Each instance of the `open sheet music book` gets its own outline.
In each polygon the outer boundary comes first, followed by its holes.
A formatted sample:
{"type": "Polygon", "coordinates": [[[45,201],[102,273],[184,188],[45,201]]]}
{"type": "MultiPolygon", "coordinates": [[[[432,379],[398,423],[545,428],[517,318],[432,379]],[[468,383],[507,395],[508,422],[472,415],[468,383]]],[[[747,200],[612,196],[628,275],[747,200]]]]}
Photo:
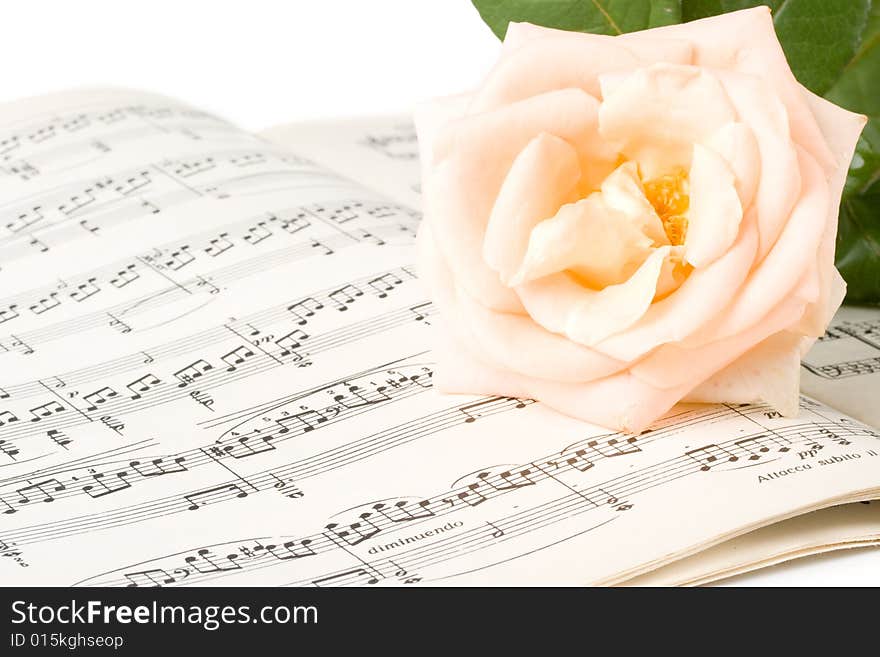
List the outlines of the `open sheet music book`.
{"type": "Polygon", "coordinates": [[[331,585],[698,584],[805,554],[880,542],[880,503],[861,504],[880,496],[880,339],[880,312],[846,308],[805,361],[801,416],[788,420],[762,406],[680,406],[640,437],[613,434],[555,413],[530,400],[439,395],[432,388],[431,305],[417,279],[413,242],[419,219],[418,156],[412,127],[405,118],[286,126],[255,135],[176,100],[132,91],[70,92],[0,107],[0,583],[7,585],[331,585]]]}

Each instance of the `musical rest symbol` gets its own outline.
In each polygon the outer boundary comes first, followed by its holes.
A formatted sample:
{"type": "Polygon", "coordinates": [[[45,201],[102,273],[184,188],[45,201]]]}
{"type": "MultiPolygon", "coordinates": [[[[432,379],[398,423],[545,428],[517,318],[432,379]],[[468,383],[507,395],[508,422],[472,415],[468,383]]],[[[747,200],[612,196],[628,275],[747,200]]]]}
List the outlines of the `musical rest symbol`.
{"type": "Polygon", "coordinates": [[[278,491],[284,496],[293,499],[298,499],[303,497],[304,493],[297,487],[292,478],[288,477],[283,478],[283,479],[274,473],[270,473],[270,474],[274,481],[273,488],[278,491]]]}

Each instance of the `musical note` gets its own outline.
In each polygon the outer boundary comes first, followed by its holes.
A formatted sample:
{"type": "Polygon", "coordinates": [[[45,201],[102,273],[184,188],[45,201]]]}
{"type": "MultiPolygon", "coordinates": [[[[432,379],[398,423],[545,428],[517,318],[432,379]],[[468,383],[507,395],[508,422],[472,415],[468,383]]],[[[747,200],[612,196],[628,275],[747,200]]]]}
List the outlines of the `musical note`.
{"type": "Polygon", "coordinates": [[[226,372],[232,372],[236,371],[238,366],[244,363],[255,355],[254,351],[248,347],[244,346],[240,346],[224,355],[220,358],[228,365],[226,372]]]}
{"type": "Polygon", "coordinates": [[[65,485],[55,478],[51,478],[23,487],[19,488],[15,491],[19,496],[18,504],[28,504],[32,501],[41,501],[44,503],[50,503],[56,500],[51,493],[57,493],[66,490],[65,485]],[[34,493],[38,493],[37,497],[27,497],[34,493]]]}
{"type": "Polygon", "coordinates": [[[3,410],[5,411],[0,411],[0,427],[12,423],[19,421],[19,418],[15,414],[10,411],[3,410]]]}
{"type": "Polygon", "coordinates": [[[700,470],[704,471],[708,471],[717,464],[727,462],[734,462],[738,461],[738,457],[727,450],[715,444],[711,444],[703,447],[687,451],[685,455],[700,464],[700,470]]]}
{"type": "Polygon", "coordinates": [[[189,251],[190,248],[187,244],[173,251],[172,251],[169,257],[163,261],[164,266],[174,271],[178,271],[195,260],[195,257],[189,251]]]}
{"type": "Polygon", "coordinates": [[[405,500],[400,500],[389,506],[384,503],[378,503],[373,505],[373,509],[392,523],[413,521],[435,516],[435,512],[429,508],[430,504],[430,500],[424,500],[414,505],[410,502],[405,500]]]}
{"type": "Polygon", "coordinates": [[[370,520],[371,512],[364,512],[358,516],[360,520],[343,526],[336,523],[331,523],[325,526],[325,529],[335,536],[341,539],[349,545],[355,546],[381,532],[383,530],[370,520]]]}
{"type": "MultiPolygon", "coordinates": [[[[303,331],[299,329],[295,329],[275,341],[275,343],[280,349],[279,356],[284,357],[293,354],[295,349],[300,348],[302,340],[306,340],[309,336],[303,331]]],[[[297,354],[299,358],[303,357],[297,354]]]]}
{"type": "Polygon", "coordinates": [[[363,296],[363,292],[353,285],[349,284],[332,292],[328,295],[328,299],[332,302],[338,311],[346,311],[349,305],[353,304],[357,298],[363,296]]]}
{"type": "Polygon", "coordinates": [[[227,232],[222,232],[217,237],[210,240],[209,246],[204,249],[205,253],[212,257],[216,257],[234,247],[234,244],[228,239],[229,235],[227,232]]]}
{"type": "Polygon", "coordinates": [[[13,444],[9,443],[5,440],[0,439],[0,453],[2,453],[13,461],[17,460],[14,458],[20,453],[18,448],[13,444]]]}
{"type": "Polygon", "coordinates": [[[396,286],[401,285],[403,281],[398,276],[388,273],[368,281],[367,285],[373,289],[379,298],[385,298],[389,295],[387,293],[395,289],[396,286]]]}
{"type": "Polygon", "coordinates": [[[19,313],[17,311],[18,306],[15,304],[11,304],[5,309],[0,310],[0,324],[11,320],[19,317],[19,313]]]}
{"type": "Polygon", "coordinates": [[[136,269],[137,265],[133,263],[128,265],[123,269],[119,270],[114,277],[110,279],[110,284],[117,288],[121,289],[140,278],[140,274],[136,269]]]}
{"type": "MultiPolygon", "coordinates": [[[[147,374],[132,382],[126,386],[132,393],[131,398],[133,400],[141,399],[143,393],[149,392],[153,388],[161,384],[160,380],[154,374],[147,374]]],[[[148,362],[152,362],[151,358],[148,362]]]]}
{"type": "Polygon", "coordinates": [[[106,473],[94,472],[91,476],[92,483],[84,485],[81,490],[93,498],[101,498],[114,493],[130,488],[131,484],[127,480],[128,472],[120,472],[110,475],[108,480],[106,473]]]}
{"type": "Polygon", "coordinates": [[[270,237],[273,233],[266,226],[267,221],[259,221],[256,225],[249,228],[243,238],[247,242],[252,245],[255,245],[270,237]]]}
{"type": "Polygon", "coordinates": [[[140,587],[144,586],[153,587],[159,587],[163,585],[174,584],[177,580],[162,569],[150,569],[144,571],[123,573],[123,576],[131,582],[126,587],[140,587]]]}
{"type": "Polygon", "coordinates": [[[505,532],[493,523],[488,521],[486,523],[492,530],[492,535],[491,533],[492,538],[497,539],[503,537],[505,534],[505,532]]]}
{"type": "Polygon", "coordinates": [[[67,445],[71,444],[72,440],[62,431],[58,429],[51,429],[47,431],[47,435],[54,443],[63,448],[67,450],[67,445]]]}
{"type": "Polygon", "coordinates": [[[266,551],[279,561],[284,561],[293,560],[316,555],[316,551],[308,546],[312,543],[311,539],[303,539],[299,541],[292,540],[281,544],[282,545],[271,544],[257,546],[254,550],[255,553],[259,551],[266,551]]]}
{"type": "Polygon", "coordinates": [[[128,464],[135,472],[145,478],[154,477],[183,472],[187,472],[188,468],[184,464],[186,460],[186,456],[180,456],[174,458],[169,461],[164,458],[159,458],[146,462],[136,461],[132,461],[128,464]]]}
{"type": "Polygon", "coordinates": [[[201,358],[174,373],[174,377],[180,381],[178,387],[184,387],[193,382],[199,379],[206,373],[212,370],[213,366],[201,358]]]}
{"type": "Polygon", "coordinates": [[[308,322],[308,318],[314,316],[316,311],[322,310],[325,307],[311,296],[287,307],[287,310],[298,319],[297,324],[304,325],[308,322]]]}
{"type": "Polygon", "coordinates": [[[642,451],[637,444],[637,437],[632,436],[624,438],[610,438],[603,440],[592,440],[587,443],[587,447],[602,456],[609,458],[636,453],[642,451]]]}
{"type": "Polygon", "coordinates": [[[40,315],[54,308],[59,306],[61,302],[58,299],[58,292],[52,292],[46,297],[40,299],[29,307],[32,312],[37,315],[40,315]]]}
{"type": "Polygon", "coordinates": [[[96,284],[96,278],[90,278],[84,283],[77,285],[75,290],[68,295],[75,301],[81,302],[100,292],[100,288],[96,284]]]}
{"type": "Polygon", "coordinates": [[[223,558],[214,557],[208,549],[199,549],[195,556],[188,556],[184,558],[184,561],[198,572],[203,574],[210,573],[214,573],[240,569],[241,567],[236,561],[240,555],[234,554],[230,554],[223,558]]]}
{"type": "Polygon", "coordinates": [[[58,402],[53,401],[28,410],[34,416],[31,420],[31,422],[37,422],[51,416],[59,414],[68,410],[67,408],[58,402]]]}
{"type": "Polygon", "coordinates": [[[184,498],[189,503],[188,510],[194,511],[204,506],[218,502],[231,497],[240,498],[248,497],[248,493],[241,488],[238,484],[224,484],[215,487],[200,491],[196,493],[185,495],[184,498]]]}
{"type": "Polygon", "coordinates": [[[108,387],[104,387],[94,392],[86,395],[83,398],[88,405],[86,409],[88,411],[96,411],[98,407],[104,404],[108,401],[116,397],[118,393],[114,390],[108,387]]]}

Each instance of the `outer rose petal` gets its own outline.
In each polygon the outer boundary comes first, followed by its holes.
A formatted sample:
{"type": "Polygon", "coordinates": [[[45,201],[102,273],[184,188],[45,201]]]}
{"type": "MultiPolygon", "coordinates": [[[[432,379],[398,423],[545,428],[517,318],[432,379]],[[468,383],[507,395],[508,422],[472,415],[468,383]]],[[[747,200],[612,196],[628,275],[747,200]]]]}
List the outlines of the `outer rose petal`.
{"type": "Polygon", "coordinates": [[[727,251],[736,239],[742,217],[742,209],[735,185],[735,177],[723,158],[708,148],[695,143],[690,174],[690,203],[688,211],[688,226],[685,242],[686,261],[696,267],[704,267],[716,260],[727,251]]]}
{"type": "MultiPolygon", "coordinates": [[[[695,346],[733,335],[746,330],[768,314],[798,287],[806,274],[815,272],[818,249],[824,230],[829,210],[829,195],[822,171],[809,154],[801,150],[799,160],[804,190],[774,247],[764,259],[752,272],[729,306],[711,323],[689,338],[687,346],[695,346]]],[[[805,298],[804,302],[815,302],[818,298],[805,298]]],[[[798,313],[791,322],[797,322],[802,313],[798,313]]]]}
{"type": "Polygon", "coordinates": [[[796,148],[789,135],[789,123],[785,108],[766,81],[756,77],[722,71],[717,73],[735,107],[741,121],[749,126],[757,141],[760,159],[760,174],[754,205],[756,209],[760,239],[758,260],[762,259],[775,243],[798,197],[801,185],[796,148]]]}
{"type": "Polygon", "coordinates": [[[424,178],[424,208],[426,219],[431,225],[438,246],[470,294],[492,308],[507,312],[523,312],[515,293],[501,283],[497,273],[488,267],[482,257],[482,243],[491,210],[503,182],[515,158],[535,136],[546,131],[574,144],[587,144],[579,154],[581,161],[598,175],[597,164],[601,159],[588,144],[595,144],[597,101],[583,91],[573,89],[550,93],[511,105],[490,113],[465,117],[444,126],[433,143],[435,164],[424,178]]]}
{"type": "Polygon", "coordinates": [[[687,39],[694,45],[693,64],[710,68],[733,70],[758,76],[767,81],[769,87],[783,100],[791,123],[791,131],[797,143],[806,148],[815,159],[823,166],[833,160],[812,115],[803,99],[797,82],[788,64],[775,32],[772,16],[768,7],[762,6],[680,24],[651,29],[629,35],[633,39],[643,38],[653,40],[660,38],[687,39]]]}
{"type": "Polygon", "coordinates": [[[464,343],[455,339],[447,330],[438,333],[436,354],[438,363],[433,385],[440,391],[531,398],[539,400],[555,410],[584,421],[625,432],[639,433],[669,410],[687,392],[687,388],[660,390],[654,389],[625,372],[587,383],[562,383],[526,377],[495,368],[483,361],[464,343]]]}
{"type": "Polygon", "coordinates": [[[784,330],[766,339],[690,392],[683,401],[709,403],[766,403],[786,416],[796,416],[799,406],[799,394],[801,347],[803,339],[798,335],[784,330]]]}
{"type": "Polygon", "coordinates": [[[829,214],[818,255],[821,292],[819,300],[809,308],[797,330],[807,335],[818,337],[822,334],[842,301],[845,293],[845,283],[833,265],[840,199],[857,140],[867,120],[865,116],[847,111],[813,94],[806,89],[802,90],[835,159],[835,166],[828,171],[829,201],[829,214]]]}
{"type": "Polygon", "coordinates": [[[580,177],[580,171],[576,151],[564,140],[542,132],[530,142],[515,160],[503,184],[491,212],[483,244],[483,256],[487,264],[499,273],[502,281],[507,285],[519,267],[526,252],[531,231],[541,221],[553,216],[561,206],[568,202],[580,177]]]}
{"type": "Polygon", "coordinates": [[[420,159],[423,176],[427,173],[434,162],[433,151],[433,143],[440,128],[445,125],[464,116],[472,99],[472,94],[464,93],[436,99],[418,106],[414,113],[414,120],[420,148],[420,159]]]}
{"type": "Polygon", "coordinates": [[[718,80],[706,71],[692,66],[658,64],[635,71],[624,78],[608,76],[601,76],[603,103],[599,110],[599,132],[602,138],[621,145],[621,150],[628,158],[638,161],[646,179],[660,176],[679,166],[689,167],[693,144],[705,141],[722,127],[736,119],[734,108],[718,80]]]}
{"type": "Polygon", "coordinates": [[[441,255],[434,244],[430,229],[426,223],[421,225],[418,238],[420,277],[428,286],[448,329],[477,346],[486,361],[497,367],[506,368],[527,376],[567,382],[580,382],[606,376],[619,371],[626,365],[547,331],[525,316],[496,312],[484,307],[455,285],[452,273],[443,261],[441,255]]]}
{"type": "Polygon", "coordinates": [[[586,33],[577,33],[564,30],[543,27],[523,22],[511,22],[502,45],[501,60],[505,59],[517,50],[535,40],[547,38],[564,39],[574,41],[580,41],[587,39],[601,43],[609,42],[623,45],[636,56],[641,64],[664,62],[676,64],[691,64],[693,47],[687,38],[676,39],[658,35],[654,39],[647,32],[631,33],[615,36],[598,35],[586,33]]]}
{"type": "Polygon", "coordinates": [[[471,112],[476,113],[492,110],[510,103],[557,89],[580,88],[594,96],[598,96],[599,88],[597,77],[600,73],[635,68],[640,61],[621,44],[609,39],[578,38],[574,39],[550,36],[531,40],[513,50],[507,50],[474,97],[471,112]]]}

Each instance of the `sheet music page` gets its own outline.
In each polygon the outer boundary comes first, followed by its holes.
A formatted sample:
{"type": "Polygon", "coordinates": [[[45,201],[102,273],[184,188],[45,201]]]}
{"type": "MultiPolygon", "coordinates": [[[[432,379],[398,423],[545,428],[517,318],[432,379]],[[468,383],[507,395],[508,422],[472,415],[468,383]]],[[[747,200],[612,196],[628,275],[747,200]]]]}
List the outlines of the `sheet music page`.
{"type": "Polygon", "coordinates": [[[877,431],[806,398],[799,418],[785,420],[762,406],[682,406],[639,438],[616,434],[566,418],[528,400],[438,395],[431,387],[430,331],[433,311],[416,279],[412,246],[419,215],[297,155],[175,101],[126,91],[48,97],[3,108],[0,119],[4,185],[0,194],[0,514],[0,581],[12,585],[316,585],[582,584],[620,581],[754,528],[817,507],[877,496],[880,443],[877,431]]]}
{"type": "Polygon", "coordinates": [[[413,209],[420,209],[420,189],[419,152],[415,128],[409,115],[400,115],[364,117],[339,120],[301,122],[276,126],[262,132],[261,136],[272,142],[286,145],[295,144],[298,152],[332,170],[337,171],[413,209]]]}

